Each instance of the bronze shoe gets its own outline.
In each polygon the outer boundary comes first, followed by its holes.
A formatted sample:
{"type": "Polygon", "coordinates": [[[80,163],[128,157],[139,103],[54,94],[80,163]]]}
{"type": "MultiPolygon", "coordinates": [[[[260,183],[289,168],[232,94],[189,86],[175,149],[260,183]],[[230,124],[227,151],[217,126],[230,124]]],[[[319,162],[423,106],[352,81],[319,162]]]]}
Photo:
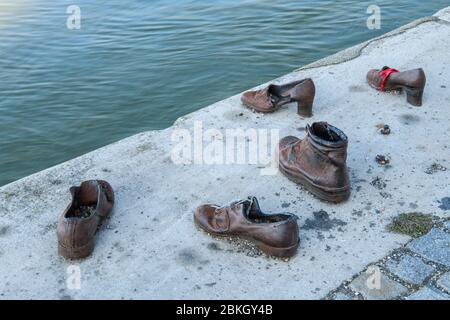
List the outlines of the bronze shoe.
{"type": "Polygon", "coordinates": [[[415,106],[421,106],[425,84],[426,84],[426,77],[422,68],[400,72],[394,68],[384,67],[380,70],[375,69],[369,71],[367,75],[367,80],[370,86],[380,91],[400,91],[405,90],[407,95],[407,102],[415,106]]]}
{"type": "Polygon", "coordinates": [[[203,230],[213,235],[220,236],[235,236],[247,239],[255,243],[259,249],[268,255],[278,257],[291,257],[296,253],[299,243],[299,233],[297,221],[298,217],[292,214],[285,213],[281,214],[268,215],[261,212],[257,199],[249,196],[248,200],[244,200],[232,203],[231,205],[223,207],[208,204],[198,207],[194,215],[194,222],[203,230]]]}
{"type": "Polygon", "coordinates": [[[275,112],[287,103],[297,102],[298,110],[298,115],[305,117],[311,117],[314,98],[315,96],[315,87],[314,82],[310,79],[305,79],[303,80],[297,81],[283,85],[276,85],[272,84],[263,89],[255,91],[247,91],[242,95],[241,100],[244,105],[258,112],[267,113],[275,112]]]}
{"type": "Polygon", "coordinates": [[[324,122],[318,122],[306,127],[306,137],[302,140],[295,137],[289,136],[282,139],[279,144],[279,167],[281,172],[292,181],[303,185],[306,189],[319,198],[323,200],[338,203],[347,200],[350,194],[350,183],[346,164],[348,140],[346,135],[340,130],[324,122]]]}
{"type": "Polygon", "coordinates": [[[84,258],[90,255],[94,249],[95,243],[95,234],[100,224],[111,212],[114,205],[114,194],[112,188],[106,181],[98,180],[84,181],[79,187],[71,187],[70,191],[73,199],[59,219],[57,227],[58,249],[59,254],[68,259],[79,259],[84,258]]]}

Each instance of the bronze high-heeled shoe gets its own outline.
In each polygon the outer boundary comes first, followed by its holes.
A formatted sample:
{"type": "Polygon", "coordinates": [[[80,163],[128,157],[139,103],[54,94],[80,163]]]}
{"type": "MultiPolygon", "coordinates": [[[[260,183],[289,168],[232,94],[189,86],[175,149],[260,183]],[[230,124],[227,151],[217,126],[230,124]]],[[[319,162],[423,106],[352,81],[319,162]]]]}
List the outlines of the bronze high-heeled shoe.
{"type": "Polygon", "coordinates": [[[425,84],[426,84],[426,76],[422,68],[401,72],[392,68],[384,67],[380,70],[375,69],[369,71],[367,75],[367,80],[370,86],[380,91],[400,91],[405,90],[407,95],[407,102],[415,106],[421,106],[425,84]]]}
{"type": "Polygon", "coordinates": [[[286,104],[293,102],[297,102],[298,110],[298,115],[305,117],[312,117],[312,108],[315,95],[315,86],[313,81],[309,78],[282,85],[276,85],[272,84],[263,89],[254,91],[248,91],[243,94],[241,98],[242,103],[248,107],[258,112],[269,113],[276,111],[286,104]]]}

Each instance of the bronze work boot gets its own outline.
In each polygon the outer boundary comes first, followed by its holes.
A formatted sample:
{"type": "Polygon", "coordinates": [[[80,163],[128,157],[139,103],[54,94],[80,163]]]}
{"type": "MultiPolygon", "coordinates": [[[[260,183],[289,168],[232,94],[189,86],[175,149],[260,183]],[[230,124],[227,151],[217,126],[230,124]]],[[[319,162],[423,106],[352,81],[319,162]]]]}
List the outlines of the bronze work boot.
{"type": "Polygon", "coordinates": [[[422,100],[424,89],[426,82],[426,77],[422,68],[401,72],[395,69],[387,67],[383,67],[382,70],[370,70],[367,75],[367,80],[370,86],[380,91],[400,91],[405,90],[407,95],[407,102],[415,106],[422,106],[422,100]]]}
{"type": "Polygon", "coordinates": [[[313,194],[323,200],[338,203],[347,200],[350,194],[350,183],[346,164],[348,139],[346,135],[340,130],[324,122],[318,122],[306,127],[306,137],[302,140],[295,137],[289,136],[282,139],[279,144],[279,167],[281,172],[292,181],[302,185],[313,194]]]}
{"type": "Polygon", "coordinates": [[[299,231],[297,221],[298,217],[292,214],[285,213],[281,214],[268,215],[261,212],[257,199],[249,196],[248,200],[244,200],[232,203],[230,206],[220,207],[208,204],[198,207],[194,215],[194,220],[197,226],[210,234],[218,236],[235,236],[247,239],[255,243],[259,249],[268,255],[272,256],[285,258],[293,256],[296,252],[299,244],[299,231]]]}
{"type": "Polygon", "coordinates": [[[315,95],[315,87],[314,82],[310,79],[305,79],[303,80],[297,81],[283,85],[276,85],[272,84],[263,89],[255,91],[248,91],[243,94],[241,98],[242,103],[248,107],[258,112],[269,113],[276,111],[286,104],[293,102],[297,102],[298,110],[298,114],[303,117],[312,117],[312,108],[315,95]]]}
{"type": "Polygon", "coordinates": [[[84,258],[90,255],[94,249],[95,241],[95,234],[100,224],[111,212],[114,204],[114,194],[112,188],[106,181],[98,180],[84,181],[79,187],[71,187],[70,191],[73,199],[59,219],[57,227],[58,249],[59,254],[68,259],[79,259],[84,258]]]}

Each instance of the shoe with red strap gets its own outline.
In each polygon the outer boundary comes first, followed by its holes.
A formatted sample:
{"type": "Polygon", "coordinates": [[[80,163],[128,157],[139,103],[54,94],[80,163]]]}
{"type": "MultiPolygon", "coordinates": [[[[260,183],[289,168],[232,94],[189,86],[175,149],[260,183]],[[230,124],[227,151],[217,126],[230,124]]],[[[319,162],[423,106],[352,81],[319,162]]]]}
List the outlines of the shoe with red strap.
{"type": "Polygon", "coordinates": [[[404,71],[400,72],[396,69],[388,67],[384,67],[380,70],[370,70],[367,75],[367,80],[370,86],[380,91],[391,91],[406,92],[407,102],[415,106],[421,106],[426,82],[426,76],[424,70],[421,68],[404,71]]]}

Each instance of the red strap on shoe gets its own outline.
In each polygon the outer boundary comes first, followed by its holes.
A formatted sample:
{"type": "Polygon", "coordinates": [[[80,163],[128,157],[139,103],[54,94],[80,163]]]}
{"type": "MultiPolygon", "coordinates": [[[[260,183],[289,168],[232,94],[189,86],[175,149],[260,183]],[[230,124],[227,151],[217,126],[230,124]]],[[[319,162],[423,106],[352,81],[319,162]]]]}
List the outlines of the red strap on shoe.
{"type": "Polygon", "coordinates": [[[389,77],[392,73],[397,73],[399,72],[397,69],[385,67],[380,73],[379,75],[383,78],[380,85],[380,89],[381,91],[385,91],[385,86],[387,81],[389,77]]]}

